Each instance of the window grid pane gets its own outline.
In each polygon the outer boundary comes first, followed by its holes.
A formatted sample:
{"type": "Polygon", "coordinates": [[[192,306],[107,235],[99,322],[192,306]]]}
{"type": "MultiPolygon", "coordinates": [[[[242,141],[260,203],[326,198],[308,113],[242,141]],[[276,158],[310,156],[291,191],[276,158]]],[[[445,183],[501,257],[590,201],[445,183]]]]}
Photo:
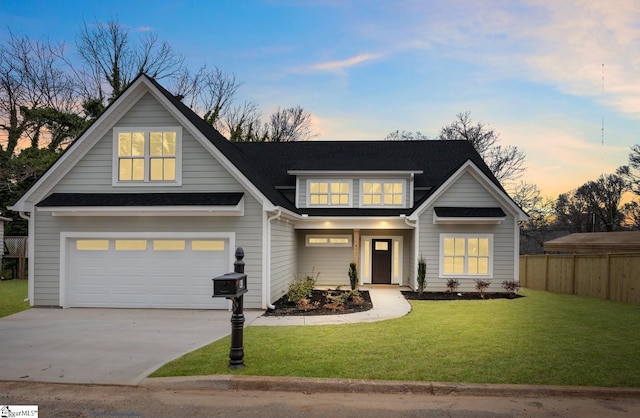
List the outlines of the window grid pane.
{"type": "Polygon", "coordinates": [[[362,199],[363,205],[403,205],[403,191],[404,187],[402,182],[362,182],[362,199]]]}
{"type": "Polygon", "coordinates": [[[118,181],[134,181],[138,182],[155,181],[175,181],[177,176],[176,169],[177,132],[119,132],[117,137],[118,167],[118,181]],[[148,139],[149,145],[145,145],[148,139]]]}
{"type": "Polygon", "coordinates": [[[442,243],[442,273],[449,275],[455,274],[466,275],[488,275],[490,262],[490,242],[489,238],[472,237],[466,238],[462,238],[444,237],[442,243]]]}
{"type": "Polygon", "coordinates": [[[349,191],[350,187],[348,182],[309,182],[309,201],[310,205],[349,205],[349,191]]]}

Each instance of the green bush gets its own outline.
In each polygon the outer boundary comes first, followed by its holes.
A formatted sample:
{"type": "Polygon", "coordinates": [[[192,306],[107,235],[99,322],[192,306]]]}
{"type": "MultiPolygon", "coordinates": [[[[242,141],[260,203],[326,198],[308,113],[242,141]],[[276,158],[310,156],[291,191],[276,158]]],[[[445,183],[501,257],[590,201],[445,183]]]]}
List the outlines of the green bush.
{"type": "Polygon", "coordinates": [[[350,281],[350,285],[352,290],[355,290],[358,284],[358,278],[357,267],[355,263],[351,262],[349,266],[349,270],[348,273],[350,281]]]}
{"type": "Polygon", "coordinates": [[[418,286],[418,294],[422,294],[424,290],[426,282],[426,261],[422,255],[421,256],[418,262],[418,274],[417,278],[418,286]]]}
{"type": "Polygon", "coordinates": [[[291,302],[297,304],[303,299],[310,297],[313,289],[320,273],[314,274],[313,270],[311,274],[312,275],[308,275],[300,277],[296,277],[289,285],[287,293],[287,299],[291,302]]]}

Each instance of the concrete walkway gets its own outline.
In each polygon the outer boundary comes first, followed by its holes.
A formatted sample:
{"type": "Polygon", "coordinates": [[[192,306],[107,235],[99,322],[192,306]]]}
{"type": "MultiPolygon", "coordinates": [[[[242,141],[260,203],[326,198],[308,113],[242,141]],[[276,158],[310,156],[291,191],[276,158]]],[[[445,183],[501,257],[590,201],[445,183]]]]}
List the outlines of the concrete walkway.
{"type": "Polygon", "coordinates": [[[322,325],[367,322],[372,322],[401,317],[410,312],[411,307],[400,291],[401,289],[397,286],[361,286],[360,290],[368,290],[373,306],[371,310],[355,313],[340,315],[282,316],[261,316],[248,324],[252,326],[281,326],[304,325],[322,325]]]}

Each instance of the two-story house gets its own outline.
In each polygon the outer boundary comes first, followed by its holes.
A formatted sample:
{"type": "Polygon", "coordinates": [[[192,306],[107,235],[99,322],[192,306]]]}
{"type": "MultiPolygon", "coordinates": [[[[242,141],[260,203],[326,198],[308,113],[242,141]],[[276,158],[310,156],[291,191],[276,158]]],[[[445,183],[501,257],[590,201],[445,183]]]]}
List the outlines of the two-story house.
{"type": "Polygon", "coordinates": [[[475,277],[493,281],[490,290],[501,291],[501,281],[518,279],[519,224],[527,215],[512,201],[475,150],[467,141],[311,141],[284,143],[231,143],[151,78],[141,75],[63,154],[11,209],[29,218],[29,298],[34,306],[89,307],[227,308],[227,300],[211,299],[213,277],[232,270],[236,246],[244,249],[249,292],[245,296],[245,307],[264,309],[283,295],[294,277],[315,273],[320,285],[348,285],[348,264],[357,262],[360,284],[391,284],[416,288],[417,260],[423,256],[427,263],[427,291],[445,291],[447,278],[460,279],[462,291],[472,291],[475,277]]]}

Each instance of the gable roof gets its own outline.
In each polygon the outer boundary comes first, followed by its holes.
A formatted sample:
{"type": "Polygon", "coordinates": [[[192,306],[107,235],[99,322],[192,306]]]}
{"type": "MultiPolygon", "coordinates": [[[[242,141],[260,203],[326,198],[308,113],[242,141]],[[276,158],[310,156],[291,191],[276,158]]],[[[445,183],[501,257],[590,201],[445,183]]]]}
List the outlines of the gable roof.
{"type": "MultiPolygon", "coordinates": [[[[499,182],[470,143],[466,141],[423,140],[419,141],[311,141],[272,143],[233,143],[228,140],[156,81],[141,73],[119,98],[115,100],[99,118],[76,139],[49,169],[20,199],[12,209],[21,211],[28,210],[25,201],[38,187],[43,189],[33,196],[37,202],[44,199],[55,183],[95,142],[101,129],[110,129],[121,114],[133,105],[136,100],[148,91],[160,98],[167,107],[193,130],[198,138],[208,144],[212,153],[221,155],[229,162],[229,168],[245,179],[247,184],[272,205],[298,214],[348,216],[395,216],[399,214],[411,214],[450,179],[452,175],[470,164],[481,173],[483,180],[491,183],[491,188],[511,201],[499,182]],[[366,209],[354,208],[298,209],[287,191],[295,190],[296,177],[292,172],[305,173],[321,172],[342,173],[380,173],[380,177],[392,173],[414,176],[414,201],[411,209],[366,209]],[[52,179],[48,179],[52,172],[56,172],[52,179]]],[[[67,200],[84,198],[65,196],[67,200]]],[[[127,197],[119,196],[124,203],[127,197]]]]}

